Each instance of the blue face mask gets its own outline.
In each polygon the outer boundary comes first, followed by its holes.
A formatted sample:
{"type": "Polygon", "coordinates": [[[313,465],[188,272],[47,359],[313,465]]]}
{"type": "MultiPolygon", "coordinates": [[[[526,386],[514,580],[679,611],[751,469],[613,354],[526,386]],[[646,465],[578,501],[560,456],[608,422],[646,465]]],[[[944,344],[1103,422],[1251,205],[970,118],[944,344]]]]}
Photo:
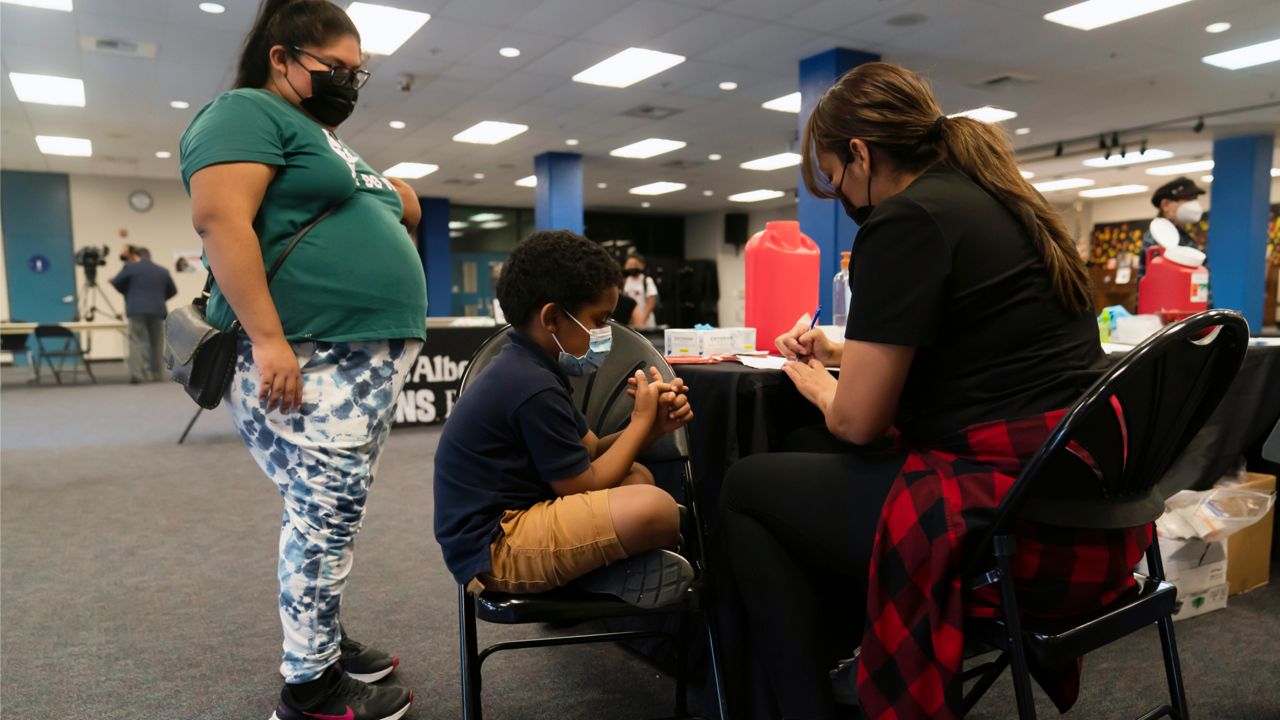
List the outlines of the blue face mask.
{"type": "Polygon", "coordinates": [[[612,337],[612,330],[610,326],[589,330],[561,307],[562,312],[571,319],[589,335],[589,347],[587,353],[580,357],[572,355],[566,352],[557,337],[553,334],[553,338],[560,349],[558,360],[559,365],[568,375],[578,377],[586,376],[596,371],[604,364],[611,349],[612,337]]]}

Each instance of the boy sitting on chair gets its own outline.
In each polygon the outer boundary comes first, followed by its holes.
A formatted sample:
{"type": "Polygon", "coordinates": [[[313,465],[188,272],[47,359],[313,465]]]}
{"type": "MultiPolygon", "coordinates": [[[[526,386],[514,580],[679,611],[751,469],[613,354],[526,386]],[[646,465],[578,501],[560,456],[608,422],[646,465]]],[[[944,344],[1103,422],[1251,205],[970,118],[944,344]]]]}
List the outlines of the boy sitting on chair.
{"type": "Polygon", "coordinates": [[[652,608],[678,600],[693,579],[692,567],[673,550],[679,541],[679,509],[672,496],[654,485],[654,476],[634,459],[660,437],[688,423],[694,417],[680,380],[664,384],[655,367],[628,380],[636,403],[627,428],[598,439],[573,401],[568,376],[590,375],[602,365],[611,347],[610,317],[619,298],[620,268],[602,247],[569,231],[536,232],[514,250],[503,269],[495,289],[505,317],[512,325],[508,344],[464,390],[445,425],[434,460],[435,533],[450,572],[473,592],[538,593],[575,581],[583,590],[612,594],[633,605],[652,608]]]}

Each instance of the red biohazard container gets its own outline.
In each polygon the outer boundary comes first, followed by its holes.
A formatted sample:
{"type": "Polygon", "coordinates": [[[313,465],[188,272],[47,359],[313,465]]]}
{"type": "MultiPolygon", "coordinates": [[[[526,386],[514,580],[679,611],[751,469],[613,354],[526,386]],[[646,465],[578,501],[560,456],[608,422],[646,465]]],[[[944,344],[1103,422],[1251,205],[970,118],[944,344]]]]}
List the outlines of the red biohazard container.
{"type": "Polygon", "coordinates": [[[1146,273],[1139,284],[1138,314],[1160,314],[1165,322],[1175,321],[1207,309],[1209,296],[1209,271],[1203,267],[1204,253],[1189,247],[1166,248],[1157,244],[1147,249],[1146,262],[1146,273]]]}
{"type": "Polygon", "coordinates": [[[774,340],[792,327],[803,314],[814,312],[819,303],[820,251],[815,242],[803,234],[797,221],[774,221],[766,223],[766,229],[754,235],[746,245],[745,272],[745,298],[746,304],[745,325],[757,330],[757,347],[775,350],[774,340]]]}

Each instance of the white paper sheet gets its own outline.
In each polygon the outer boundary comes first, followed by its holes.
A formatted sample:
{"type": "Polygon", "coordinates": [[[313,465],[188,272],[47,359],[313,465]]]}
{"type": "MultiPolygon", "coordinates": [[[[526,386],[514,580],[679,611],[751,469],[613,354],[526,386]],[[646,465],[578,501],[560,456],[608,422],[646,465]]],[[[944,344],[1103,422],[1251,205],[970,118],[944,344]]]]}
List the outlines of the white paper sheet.
{"type": "Polygon", "coordinates": [[[786,361],[785,357],[772,355],[764,356],[758,356],[738,355],[737,358],[744,366],[756,369],[766,369],[777,370],[782,369],[786,361]]]}

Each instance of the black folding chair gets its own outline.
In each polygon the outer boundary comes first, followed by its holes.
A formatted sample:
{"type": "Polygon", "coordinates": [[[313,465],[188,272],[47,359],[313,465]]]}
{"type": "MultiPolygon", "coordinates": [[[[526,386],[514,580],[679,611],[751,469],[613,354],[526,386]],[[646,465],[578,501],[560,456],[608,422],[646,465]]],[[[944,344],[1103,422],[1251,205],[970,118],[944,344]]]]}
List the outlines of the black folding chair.
{"type": "MultiPolygon", "coordinates": [[[[666,637],[677,645],[675,710],[677,717],[689,717],[687,705],[687,662],[691,634],[689,624],[692,616],[700,614],[708,643],[713,682],[721,720],[726,720],[717,642],[707,599],[709,590],[705,585],[705,534],[696,503],[697,494],[689,460],[688,434],[683,428],[662,438],[640,460],[650,467],[673,462],[681,466],[684,499],[694,530],[686,535],[685,555],[695,567],[696,581],[680,603],[650,610],[640,609],[609,596],[582,592],[566,586],[546,593],[518,595],[489,592],[473,595],[463,584],[458,587],[460,627],[460,655],[463,720],[482,720],[482,665],[493,653],[510,650],[666,637]],[[680,613],[679,630],[674,634],[660,630],[625,630],[500,642],[478,651],[477,618],[496,624],[561,623],[680,613]]],[[[609,357],[598,372],[586,378],[572,378],[573,397],[594,431],[601,436],[619,430],[628,422],[633,403],[626,393],[628,380],[636,370],[655,366],[667,381],[676,376],[663,357],[643,335],[612,321],[613,343],[609,357]]],[[[479,347],[461,378],[461,394],[509,341],[505,327],[479,347]]]]}
{"type": "Polygon", "coordinates": [[[73,367],[72,383],[78,382],[78,369],[82,363],[93,384],[97,382],[76,334],[69,329],[56,325],[38,325],[34,331],[40,362],[48,365],[58,384],[62,385],[62,378],[58,367],[63,359],[71,359],[73,367]],[[62,341],[51,346],[45,344],[45,340],[54,341],[62,341]],[[54,359],[58,359],[59,363],[54,363],[54,359]]]}
{"type": "Polygon", "coordinates": [[[968,621],[965,636],[1001,650],[996,659],[965,672],[965,680],[978,679],[964,700],[966,714],[1011,664],[1019,719],[1036,718],[1028,668],[1028,656],[1047,668],[1061,666],[1153,623],[1159,628],[1170,701],[1140,716],[1145,720],[1167,716],[1187,720],[1188,714],[1171,616],[1176,609],[1176,588],[1165,580],[1158,543],[1155,538],[1146,553],[1148,576],[1136,576],[1138,586],[1114,603],[1091,614],[1068,620],[1043,621],[1021,615],[1010,569],[1010,558],[1016,552],[1013,525],[1018,520],[1079,529],[1124,529],[1153,523],[1163,510],[1163,500],[1155,486],[1218,404],[1240,368],[1248,342],[1248,325],[1235,311],[1217,310],[1200,313],[1161,330],[1118,362],[1070,409],[1026,467],[1000,505],[994,523],[966,574],[969,588],[998,584],[1002,606],[997,619],[968,621]]]}

